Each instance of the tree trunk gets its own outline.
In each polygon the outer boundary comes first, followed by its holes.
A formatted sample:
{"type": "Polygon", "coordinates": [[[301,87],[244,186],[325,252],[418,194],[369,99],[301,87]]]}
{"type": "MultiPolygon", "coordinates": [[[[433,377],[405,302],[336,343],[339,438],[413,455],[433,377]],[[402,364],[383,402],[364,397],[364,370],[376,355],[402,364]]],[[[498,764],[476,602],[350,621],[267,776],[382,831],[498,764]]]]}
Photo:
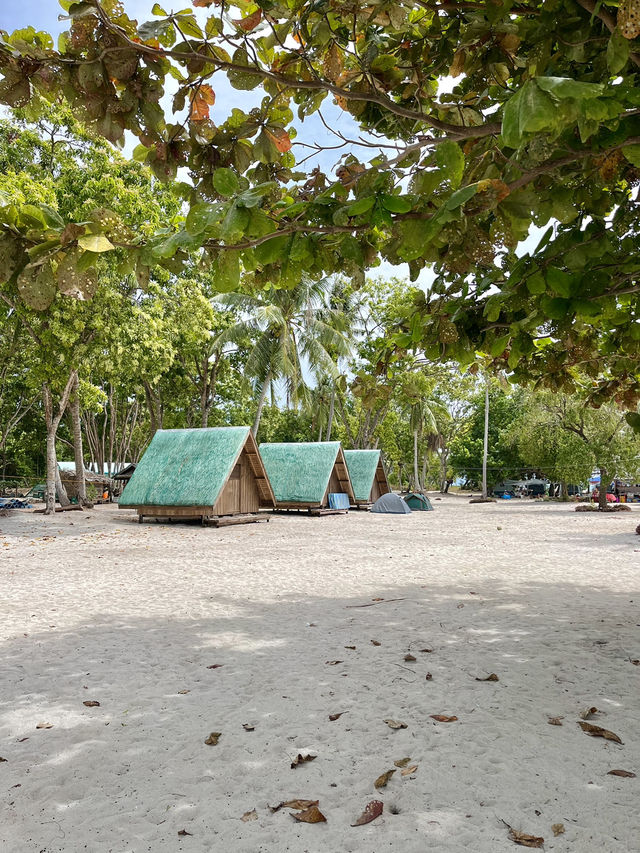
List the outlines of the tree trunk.
{"type": "Polygon", "coordinates": [[[271,380],[270,374],[267,374],[263,383],[261,390],[254,422],[251,430],[254,437],[255,438],[257,434],[268,388],[269,388],[271,380]]]}
{"type": "Polygon", "coordinates": [[[70,402],[76,472],[77,493],[78,505],[85,506],[88,504],[86,492],[86,488],[84,459],[81,416],[80,411],[79,388],[79,383],[77,375],[70,402]]]}
{"type": "Polygon", "coordinates": [[[605,467],[600,466],[600,475],[599,498],[598,507],[599,511],[604,511],[607,509],[608,473],[605,467]]]}
{"type": "Polygon", "coordinates": [[[61,397],[57,410],[54,415],[52,394],[48,383],[43,383],[43,402],[47,432],[46,445],[46,460],[47,464],[45,498],[45,514],[51,514],[55,512],[56,488],[58,488],[58,496],[62,505],[68,505],[69,502],[62,484],[57,462],[55,443],[58,428],[67,406],[70,394],[77,378],[76,372],[72,370],[61,397]]]}
{"type": "Polygon", "coordinates": [[[488,447],[489,427],[489,384],[487,379],[485,386],[485,406],[483,451],[482,474],[482,497],[486,499],[488,497],[487,476],[488,447]]]}
{"type": "Polygon", "coordinates": [[[414,442],[414,466],[414,490],[419,491],[420,487],[419,482],[418,459],[418,431],[414,430],[413,434],[414,442]]]}
{"type": "Polygon", "coordinates": [[[336,393],[335,388],[333,388],[331,394],[327,428],[326,433],[326,441],[331,441],[331,436],[334,418],[335,406],[335,397],[336,393]]]}
{"type": "Polygon", "coordinates": [[[447,481],[447,471],[448,453],[443,450],[440,457],[440,493],[446,494],[448,490],[447,481]]]}

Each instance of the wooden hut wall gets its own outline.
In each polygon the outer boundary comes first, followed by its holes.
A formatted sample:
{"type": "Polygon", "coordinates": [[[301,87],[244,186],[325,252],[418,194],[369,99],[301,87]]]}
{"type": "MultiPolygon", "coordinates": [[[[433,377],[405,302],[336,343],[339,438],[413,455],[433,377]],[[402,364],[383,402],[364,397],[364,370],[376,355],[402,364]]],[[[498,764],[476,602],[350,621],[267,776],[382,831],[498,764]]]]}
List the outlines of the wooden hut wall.
{"type": "Polygon", "coordinates": [[[228,515],[242,513],[257,513],[260,507],[260,496],[253,469],[246,450],[244,448],[213,509],[214,515],[228,515]]]}

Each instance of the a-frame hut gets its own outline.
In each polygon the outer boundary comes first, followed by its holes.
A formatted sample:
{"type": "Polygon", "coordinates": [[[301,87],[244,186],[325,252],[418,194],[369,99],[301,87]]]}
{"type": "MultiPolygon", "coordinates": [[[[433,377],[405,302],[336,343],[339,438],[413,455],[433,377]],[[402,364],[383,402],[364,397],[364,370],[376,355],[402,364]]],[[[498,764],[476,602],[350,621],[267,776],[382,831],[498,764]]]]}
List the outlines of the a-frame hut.
{"type": "Polygon", "coordinates": [[[275,499],[253,436],[248,427],[218,427],[216,428],[160,430],[156,433],[125,488],[119,502],[120,507],[137,509],[140,522],[144,517],[195,518],[218,526],[260,520],[269,516],[258,516],[258,509],[275,507],[275,499]]]}
{"type": "Polygon", "coordinates": [[[345,450],[344,454],[353,488],[355,497],[354,503],[357,508],[369,508],[381,496],[391,491],[381,457],[381,451],[377,449],[362,449],[360,450],[345,450]]]}
{"type": "Polygon", "coordinates": [[[306,443],[266,443],[260,445],[260,451],[268,477],[274,492],[278,509],[305,509],[312,514],[317,514],[348,509],[355,499],[346,463],[340,442],[310,442],[306,443]]]}

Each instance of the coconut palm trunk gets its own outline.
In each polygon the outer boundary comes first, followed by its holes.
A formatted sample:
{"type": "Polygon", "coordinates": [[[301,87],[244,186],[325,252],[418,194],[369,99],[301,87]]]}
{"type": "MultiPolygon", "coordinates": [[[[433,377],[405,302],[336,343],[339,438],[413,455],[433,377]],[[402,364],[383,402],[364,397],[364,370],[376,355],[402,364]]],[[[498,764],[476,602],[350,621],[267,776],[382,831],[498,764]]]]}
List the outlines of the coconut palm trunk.
{"type": "Polygon", "coordinates": [[[253,425],[251,430],[254,437],[256,437],[258,430],[265,401],[267,393],[271,383],[271,376],[269,372],[263,381],[258,402],[258,405],[253,425]]]}
{"type": "Polygon", "coordinates": [[[336,391],[334,386],[331,393],[327,427],[326,434],[326,441],[331,441],[331,436],[334,418],[335,408],[335,401],[336,391]]]}
{"type": "Polygon", "coordinates": [[[489,432],[489,384],[487,379],[485,386],[485,406],[483,450],[482,475],[482,496],[485,500],[488,496],[487,479],[488,446],[489,432]]]}
{"type": "Polygon", "coordinates": [[[414,466],[414,489],[419,492],[420,488],[419,476],[418,459],[418,430],[414,429],[413,435],[414,441],[414,456],[413,460],[414,466]]]}

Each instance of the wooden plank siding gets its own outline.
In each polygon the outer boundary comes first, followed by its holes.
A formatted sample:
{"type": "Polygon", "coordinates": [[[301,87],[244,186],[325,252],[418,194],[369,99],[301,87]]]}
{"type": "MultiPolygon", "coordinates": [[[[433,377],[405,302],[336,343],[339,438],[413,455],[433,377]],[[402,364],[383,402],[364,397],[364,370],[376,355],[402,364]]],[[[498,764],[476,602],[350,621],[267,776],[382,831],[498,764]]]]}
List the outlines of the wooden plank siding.
{"type": "Polygon", "coordinates": [[[258,512],[261,504],[261,498],[251,462],[244,448],[213,509],[213,515],[218,516],[258,512]]]}

